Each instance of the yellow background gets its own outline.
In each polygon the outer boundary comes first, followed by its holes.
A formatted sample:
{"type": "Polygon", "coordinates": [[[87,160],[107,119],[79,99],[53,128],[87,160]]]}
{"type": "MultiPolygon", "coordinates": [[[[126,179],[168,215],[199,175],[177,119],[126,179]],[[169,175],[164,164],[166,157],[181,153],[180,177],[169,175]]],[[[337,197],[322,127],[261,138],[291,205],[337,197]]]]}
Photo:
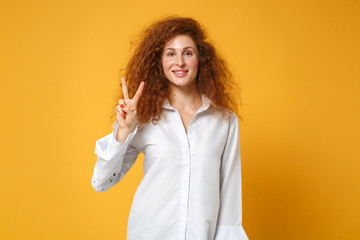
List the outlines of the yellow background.
{"type": "Polygon", "coordinates": [[[360,60],[360,2],[355,0],[333,1],[320,0],[184,1],[147,1],[143,0],[125,1],[19,1],[2,0],[0,4],[1,78],[1,175],[0,239],[125,239],[127,221],[133,195],[142,175],[141,159],[118,185],[105,193],[97,193],[91,188],[90,181],[96,158],[94,154],[95,141],[111,131],[110,113],[120,77],[119,73],[129,56],[130,42],[137,33],[150,22],[169,13],[195,17],[207,27],[210,36],[231,65],[242,88],[242,109],[241,136],[243,192],[243,225],[251,240],[360,239],[360,149],[359,139],[360,133],[360,60]]]}

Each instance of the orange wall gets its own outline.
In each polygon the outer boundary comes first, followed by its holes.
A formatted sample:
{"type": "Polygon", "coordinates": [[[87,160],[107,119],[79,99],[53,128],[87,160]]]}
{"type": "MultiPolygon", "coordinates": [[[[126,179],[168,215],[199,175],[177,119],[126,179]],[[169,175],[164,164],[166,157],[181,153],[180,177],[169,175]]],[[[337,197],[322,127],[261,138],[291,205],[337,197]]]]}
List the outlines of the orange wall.
{"type": "Polygon", "coordinates": [[[197,17],[207,27],[210,35],[231,65],[242,87],[243,113],[244,120],[241,124],[243,187],[244,227],[251,240],[360,239],[360,196],[359,151],[360,121],[360,47],[360,3],[356,1],[295,0],[291,1],[240,0],[236,1],[183,1],[179,2],[138,0],[132,1],[15,1],[6,0],[0,3],[1,144],[1,179],[0,232],[2,239],[125,239],[127,220],[133,195],[142,176],[141,158],[121,183],[106,193],[98,193],[91,189],[90,181],[96,157],[93,153],[96,140],[111,131],[110,113],[119,78],[119,69],[124,66],[129,54],[130,41],[147,23],[167,14],[197,17]]]}

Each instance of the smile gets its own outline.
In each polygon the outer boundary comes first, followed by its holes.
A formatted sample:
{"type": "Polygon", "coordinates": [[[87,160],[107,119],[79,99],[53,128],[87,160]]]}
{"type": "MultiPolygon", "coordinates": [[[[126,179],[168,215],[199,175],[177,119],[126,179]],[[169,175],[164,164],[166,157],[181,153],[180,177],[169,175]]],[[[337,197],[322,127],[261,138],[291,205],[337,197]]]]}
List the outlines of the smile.
{"type": "Polygon", "coordinates": [[[189,70],[176,70],[172,71],[175,75],[177,77],[185,77],[187,75],[188,71],[189,70]]]}
{"type": "Polygon", "coordinates": [[[190,71],[187,69],[174,69],[176,70],[172,70],[172,72],[177,73],[182,73],[190,71]]]}

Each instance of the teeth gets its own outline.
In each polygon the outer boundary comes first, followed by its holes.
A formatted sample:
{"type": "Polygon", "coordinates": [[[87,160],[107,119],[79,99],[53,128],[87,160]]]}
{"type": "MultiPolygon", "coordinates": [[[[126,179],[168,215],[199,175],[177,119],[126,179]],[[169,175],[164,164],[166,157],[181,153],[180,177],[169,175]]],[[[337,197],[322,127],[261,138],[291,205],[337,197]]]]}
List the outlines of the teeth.
{"type": "Polygon", "coordinates": [[[175,73],[185,73],[185,71],[175,71],[175,73]]]}

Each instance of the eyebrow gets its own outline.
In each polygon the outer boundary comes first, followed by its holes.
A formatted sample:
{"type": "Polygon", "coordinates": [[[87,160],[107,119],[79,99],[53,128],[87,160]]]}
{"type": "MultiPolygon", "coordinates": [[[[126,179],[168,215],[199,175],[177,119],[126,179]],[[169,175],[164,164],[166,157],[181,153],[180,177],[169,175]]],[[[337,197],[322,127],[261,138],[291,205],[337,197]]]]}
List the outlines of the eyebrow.
{"type": "MultiPolygon", "coordinates": [[[[184,48],[183,49],[183,50],[190,49],[195,49],[193,47],[189,46],[184,48]]],[[[175,48],[167,48],[164,50],[175,50],[175,48]]]]}

